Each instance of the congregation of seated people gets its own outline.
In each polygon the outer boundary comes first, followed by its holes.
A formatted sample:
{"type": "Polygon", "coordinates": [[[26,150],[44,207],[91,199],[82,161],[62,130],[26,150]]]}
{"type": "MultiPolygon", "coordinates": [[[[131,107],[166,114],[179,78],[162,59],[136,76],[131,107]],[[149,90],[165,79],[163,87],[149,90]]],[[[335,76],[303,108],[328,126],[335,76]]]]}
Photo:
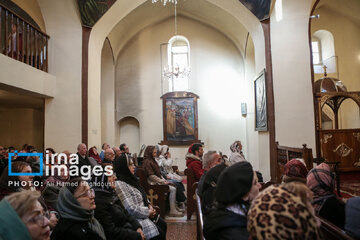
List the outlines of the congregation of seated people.
{"type": "MultiPolygon", "coordinates": [[[[113,166],[113,174],[92,175],[89,180],[83,177],[70,175],[64,169],[70,169],[70,163],[62,160],[53,148],[47,148],[45,152],[49,157],[56,156],[58,168],[51,176],[31,176],[31,173],[39,172],[47,163],[40,167],[41,162],[37,156],[19,156],[13,147],[4,148],[0,145],[0,239],[34,239],[38,240],[55,239],[103,240],[108,239],[166,239],[167,231],[167,223],[159,214],[158,207],[152,205],[145,190],[135,172],[140,168],[145,172],[146,180],[150,185],[165,185],[169,186],[168,203],[169,208],[168,217],[183,217],[186,210],[186,199],[184,181],[184,176],[174,168],[169,147],[165,145],[150,145],[146,147],[142,164],[138,167],[137,160],[130,153],[128,146],[124,143],[117,147],[104,143],[100,152],[95,146],[88,149],[86,145],[82,143],[77,146],[78,166],[113,166]],[[11,173],[24,173],[19,177],[9,173],[9,156],[11,156],[11,173]]],[[[202,144],[198,143],[192,144],[185,154],[186,167],[194,172],[203,220],[202,233],[206,239],[252,239],[323,239],[318,216],[326,220],[343,230],[354,239],[360,239],[360,198],[356,197],[344,202],[334,192],[335,178],[334,174],[325,162],[309,170],[300,158],[291,160],[284,165],[282,183],[269,186],[264,189],[261,172],[255,170],[242,151],[241,141],[235,141],[230,147],[230,158],[219,152],[211,150],[205,152],[202,144]]],[[[19,153],[39,153],[34,147],[25,144],[19,153]]],[[[62,153],[70,160],[71,153],[65,149],[62,153]]],[[[194,239],[195,235],[187,238],[194,239]]]]}

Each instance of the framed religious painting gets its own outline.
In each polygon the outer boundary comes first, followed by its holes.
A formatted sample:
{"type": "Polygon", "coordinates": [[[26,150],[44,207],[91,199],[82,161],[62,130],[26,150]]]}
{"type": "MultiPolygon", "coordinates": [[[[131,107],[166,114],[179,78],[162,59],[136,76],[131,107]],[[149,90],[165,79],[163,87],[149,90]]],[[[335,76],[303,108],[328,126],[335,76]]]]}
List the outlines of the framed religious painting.
{"type": "Polygon", "coordinates": [[[267,109],[266,87],[265,70],[265,68],[258,76],[255,80],[254,84],[255,92],[255,130],[258,131],[268,131],[267,109]]]}
{"type": "Polygon", "coordinates": [[[164,140],[159,144],[172,145],[189,145],[198,142],[202,142],[198,138],[198,120],[197,99],[199,98],[196,94],[189,92],[170,92],[165,94],[161,97],[163,105],[163,128],[164,140]]]}

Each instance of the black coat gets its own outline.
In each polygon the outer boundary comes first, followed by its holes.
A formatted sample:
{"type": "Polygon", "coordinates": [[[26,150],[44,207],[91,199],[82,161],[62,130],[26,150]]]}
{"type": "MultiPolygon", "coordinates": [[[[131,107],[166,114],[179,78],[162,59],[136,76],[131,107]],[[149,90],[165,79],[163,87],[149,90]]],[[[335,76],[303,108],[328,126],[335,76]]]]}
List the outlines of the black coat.
{"type": "Polygon", "coordinates": [[[98,236],[98,234],[92,231],[89,227],[88,222],[84,221],[78,221],[70,219],[62,218],[60,218],[60,219],[54,230],[51,235],[51,240],[68,240],[72,239],[81,240],[102,240],[102,238],[98,236]]]}
{"type": "Polygon", "coordinates": [[[116,193],[112,193],[100,191],[96,191],[95,198],[96,207],[95,211],[95,215],[96,219],[100,222],[104,229],[105,234],[107,239],[111,239],[115,240],[118,239],[137,240],[137,239],[141,240],[141,236],[136,230],[142,227],[135,218],[128,214],[128,213],[117,196],[116,193]]]}
{"type": "Polygon", "coordinates": [[[235,239],[240,240],[248,240],[249,236],[247,229],[247,220],[246,216],[239,215],[225,209],[217,209],[210,212],[206,219],[205,217],[203,230],[205,238],[208,240],[231,240],[235,239]]]}

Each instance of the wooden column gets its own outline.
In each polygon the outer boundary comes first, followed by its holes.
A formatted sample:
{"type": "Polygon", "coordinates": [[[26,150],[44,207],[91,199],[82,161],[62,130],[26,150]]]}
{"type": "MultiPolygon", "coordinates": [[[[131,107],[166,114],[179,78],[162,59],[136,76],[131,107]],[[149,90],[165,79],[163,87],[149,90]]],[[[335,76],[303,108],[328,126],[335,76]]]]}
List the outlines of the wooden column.
{"type": "Polygon", "coordinates": [[[83,25],[82,30],[82,83],[82,135],[82,143],[88,144],[88,49],[89,39],[91,31],[91,28],[85,27],[83,25]]]}
{"type": "Polygon", "coordinates": [[[265,47],[266,69],[266,87],[268,115],[269,138],[270,148],[270,169],[271,181],[276,182],[280,181],[277,176],[277,154],[275,130],[275,116],[274,95],[273,86],[272,63],[271,50],[270,27],[270,20],[269,18],[262,21],[261,22],[264,33],[265,41],[265,47]]]}

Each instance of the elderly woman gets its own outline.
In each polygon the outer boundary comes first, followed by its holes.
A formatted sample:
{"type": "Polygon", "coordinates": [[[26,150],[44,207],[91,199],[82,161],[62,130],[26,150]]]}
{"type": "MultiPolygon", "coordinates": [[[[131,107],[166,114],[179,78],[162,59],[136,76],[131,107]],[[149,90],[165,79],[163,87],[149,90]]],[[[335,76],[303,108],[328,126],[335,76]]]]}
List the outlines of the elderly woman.
{"type": "Polygon", "coordinates": [[[155,159],[156,156],[157,158],[157,151],[155,147],[156,146],[147,146],[145,150],[143,164],[142,162],[142,167],[144,170],[146,174],[148,182],[152,185],[159,184],[165,184],[169,185],[170,192],[169,199],[170,209],[170,213],[169,215],[173,217],[183,217],[184,215],[183,213],[177,210],[176,201],[176,187],[173,186],[169,181],[165,180],[161,174],[160,168],[158,164],[155,159]]]}
{"type": "Polygon", "coordinates": [[[289,161],[284,165],[283,179],[281,180],[286,183],[295,181],[297,182],[301,182],[305,184],[306,184],[306,179],[308,172],[308,171],[304,163],[301,161],[297,159],[293,159],[289,161]]]}
{"type": "Polygon", "coordinates": [[[242,145],[240,141],[235,141],[230,147],[231,153],[229,159],[229,161],[231,165],[238,162],[245,161],[246,161],[245,157],[242,151],[242,145]]]}
{"type": "Polygon", "coordinates": [[[93,176],[91,184],[92,184],[95,190],[96,195],[95,200],[97,207],[95,211],[95,216],[103,226],[107,239],[120,240],[120,239],[135,240],[145,239],[145,237],[141,226],[134,217],[129,214],[124,207],[122,203],[118,197],[115,191],[115,184],[116,176],[112,175],[108,177],[104,174],[98,176],[93,176]]]}
{"type": "Polygon", "coordinates": [[[249,162],[240,162],[224,169],[220,175],[215,192],[215,197],[218,204],[217,208],[209,213],[204,220],[204,227],[203,229],[205,238],[209,240],[230,239],[235,239],[248,240],[249,235],[246,229],[247,223],[247,213],[251,202],[257,195],[261,186],[257,181],[257,176],[249,162]]]}
{"type": "Polygon", "coordinates": [[[154,219],[156,215],[156,212],[148,201],[146,193],[144,189],[142,188],[138,179],[134,174],[135,172],[135,167],[133,162],[125,153],[118,158],[120,168],[116,172],[118,180],[115,184],[116,188],[115,189],[118,195],[124,206],[131,215],[135,217],[142,226],[146,239],[166,239],[166,231],[167,227],[165,222],[162,218],[158,218],[156,225],[150,218],[154,219]]]}
{"type": "Polygon", "coordinates": [[[307,185],[313,193],[313,199],[312,203],[315,209],[316,214],[331,222],[337,226],[343,229],[345,221],[345,203],[336,197],[334,190],[334,185],[335,181],[334,179],[334,175],[331,171],[330,167],[325,163],[321,163],[320,165],[312,169],[309,173],[307,177],[307,185]]]}
{"type": "Polygon", "coordinates": [[[51,239],[58,240],[66,239],[87,240],[105,240],[106,238],[102,227],[94,216],[94,210],[96,207],[94,199],[95,197],[94,190],[90,188],[89,184],[80,178],[75,178],[70,180],[68,185],[61,188],[57,203],[57,209],[61,218],[51,235],[51,239]]]}
{"type": "Polygon", "coordinates": [[[50,230],[48,216],[44,212],[43,208],[38,200],[40,196],[39,192],[24,191],[22,192],[14,193],[4,198],[0,203],[0,239],[9,240],[17,239],[26,240],[46,240],[50,239],[50,230]]]}
{"type": "Polygon", "coordinates": [[[252,240],[273,240],[277,239],[288,240],[298,239],[309,240],[316,240],[321,239],[317,222],[312,209],[306,202],[306,199],[303,199],[285,186],[287,185],[273,185],[262,191],[255,199],[252,204],[248,214],[248,223],[247,228],[252,240]]]}
{"type": "MultiPolygon", "coordinates": [[[[8,167],[6,167],[3,173],[0,178],[0,200],[1,200],[6,196],[14,192],[18,192],[26,190],[35,190],[32,186],[33,180],[33,176],[9,176],[8,173],[8,167]]],[[[17,173],[31,173],[32,171],[30,164],[22,161],[12,162],[12,172],[17,173]]]]}

